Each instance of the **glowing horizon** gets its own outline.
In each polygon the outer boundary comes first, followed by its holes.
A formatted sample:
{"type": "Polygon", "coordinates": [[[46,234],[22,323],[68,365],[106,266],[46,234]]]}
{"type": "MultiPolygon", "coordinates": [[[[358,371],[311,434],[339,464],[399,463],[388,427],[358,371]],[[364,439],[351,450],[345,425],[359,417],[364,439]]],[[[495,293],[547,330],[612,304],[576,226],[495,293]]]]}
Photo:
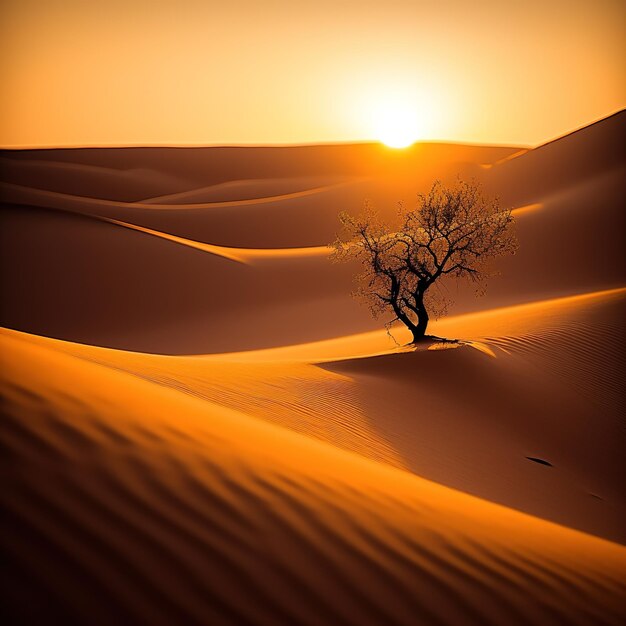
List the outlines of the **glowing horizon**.
{"type": "Polygon", "coordinates": [[[3,97],[0,107],[0,143],[2,147],[312,144],[375,141],[398,147],[422,141],[518,145],[538,145],[625,108],[626,8],[621,2],[603,0],[593,3],[560,0],[501,3],[486,0],[472,4],[451,0],[435,6],[411,0],[391,0],[384,7],[372,0],[333,2],[290,3],[283,0],[234,0],[227,5],[197,0],[158,3],[145,0],[113,0],[105,5],[68,0],[7,0],[0,9],[3,97]]]}

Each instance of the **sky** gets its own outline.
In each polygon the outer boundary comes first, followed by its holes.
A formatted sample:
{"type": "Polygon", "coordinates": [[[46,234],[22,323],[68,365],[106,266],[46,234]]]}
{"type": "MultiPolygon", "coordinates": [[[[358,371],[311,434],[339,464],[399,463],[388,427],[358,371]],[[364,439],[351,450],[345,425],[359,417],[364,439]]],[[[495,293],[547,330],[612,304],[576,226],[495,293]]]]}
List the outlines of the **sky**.
{"type": "Polygon", "coordinates": [[[436,140],[535,146],[626,107],[626,5],[623,1],[535,0],[516,1],[416,0],[223,0],[108,0],[3,0],[0,4],[0,146],[9,147],[141,145],[192,145],[318,143],[385,139],[436,140]]]}

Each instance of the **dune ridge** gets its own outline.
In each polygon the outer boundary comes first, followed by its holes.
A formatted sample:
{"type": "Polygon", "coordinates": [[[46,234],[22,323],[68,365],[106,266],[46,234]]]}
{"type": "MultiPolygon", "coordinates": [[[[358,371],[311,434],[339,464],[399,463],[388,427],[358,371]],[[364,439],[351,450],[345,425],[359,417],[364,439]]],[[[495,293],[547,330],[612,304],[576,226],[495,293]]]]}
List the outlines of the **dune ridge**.
{"type": "Polygon", "coordinates": [[[242,263],[254,263],[254,260],[265,259],[318,256],[328,257],[331,252],[331,248],[327,246],[315,246],[303,248],[252,249],[246,248],[237,248],[213,245],[195,241],[121,221],[108,218],[93,216],[101,220],[176,243],[207,252],[242,263]]]}
{"type": "Polygon", "coordinates": [[[304,177],[300,178],[291,178],[234,180],[167,195],[158,196],[142,199],[140,203],[148,203],[167,204],[174,199],[187,201],[191,199],[202,200],[202,202],[218,202],[256,199],[260,196],[264,198],[280,196],[286,194],[330,187],[334,185],[349,182],[342,177],[335,181],[327,178],[304,177]]]}
{"type": "Polygon", "coordinates": [[[37,204],[43,201],[43,205],[52,208],[61,208],[70,207],[78,209],[84,205],[108,208],[132,208],[164,210],[187,209],[185,210],[246,206],[278,202],[315,195],[353,183],[352,182],[335,183],[283,194],[245,199],[194,203],[157,203],[152,201],[148,202],[126,202],[78,196],[53,191],[43,190],[6,183],[1,183],[3,200],[10,203],[17,202],[27,204],[37,204]]]}

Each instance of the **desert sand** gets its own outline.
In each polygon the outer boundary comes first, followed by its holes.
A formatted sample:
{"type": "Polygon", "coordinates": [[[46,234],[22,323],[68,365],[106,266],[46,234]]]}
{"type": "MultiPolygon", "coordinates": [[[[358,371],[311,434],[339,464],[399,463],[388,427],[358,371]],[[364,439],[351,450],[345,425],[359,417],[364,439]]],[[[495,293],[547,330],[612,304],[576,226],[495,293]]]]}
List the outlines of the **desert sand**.
{"type": "Polygon", "coordinates": [[[11,623],[119,624],[622,624],[626,616],[626,502],[624,498],[624,315],[626,308],[623,195],[625,112],[620,113],[536,148],[422,144],[398,152],[374,144],[264,148],[144,148],[2,151],[1,334],[3,417],[3,588],[11,623]],[[450,179],[475,177],[514,211],[520,252],[501,262],[485,296],[477,298],[471,288],[454,289],[455,306],[428,331],[458,341],[409,349],[400,328],[390,337],[351,296],[353,267],[329,263],[329,248],[341,210],[359,211],[365,198],[389,215],[399,201],[409,203],[436,178],[450,179]]]}

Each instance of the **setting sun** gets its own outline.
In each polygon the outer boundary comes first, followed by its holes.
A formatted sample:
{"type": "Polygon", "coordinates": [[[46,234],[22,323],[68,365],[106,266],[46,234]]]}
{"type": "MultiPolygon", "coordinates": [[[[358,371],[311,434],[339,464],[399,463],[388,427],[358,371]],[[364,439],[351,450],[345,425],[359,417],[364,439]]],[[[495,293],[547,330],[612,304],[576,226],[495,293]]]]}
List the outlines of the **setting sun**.
{"type": "Polygon", "coordinates": [[[386,106],[377,112],[374,122],[376,136],[381,142],[390,147],[395,148],[404,148],[410,146],[420,138],[419,135],[418,111],[412,107],[407,105],[392,104],[386,106]]]}
{"type": "Polygon", "coordinates": [[[399,149],[408,147],[417,141],[417,137],[407,133],[405,129],[399,126],[394,125],[390,125],[390,128],[381,134],[380,141],[389,147],[399,149]]]}
{"type": "Polygon", "coordinates": [[[365,92],[363,113],[364,133],[391,148],[405,148],[418,141],[422,141],[427,138],[431,139],[441,133],[444,122],[450,116],[444,115],[446,107],[441,86],[424,80],[414,83],[403,83],[398,80],[372,80],[365,92]],[[372,89],[371,84],[375,84],[376,90],[372,89]]]}

